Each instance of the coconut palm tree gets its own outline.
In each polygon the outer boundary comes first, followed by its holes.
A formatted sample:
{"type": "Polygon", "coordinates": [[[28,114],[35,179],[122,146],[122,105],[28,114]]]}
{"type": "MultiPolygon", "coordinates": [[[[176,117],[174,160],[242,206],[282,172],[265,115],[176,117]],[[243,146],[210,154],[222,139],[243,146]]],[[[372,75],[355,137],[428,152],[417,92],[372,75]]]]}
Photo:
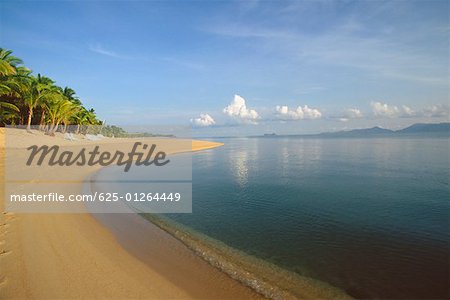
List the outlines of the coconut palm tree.
{"type": "Polygon", "coordinates": [[[44,130],[44,126],[49,126],[49,131],[52,135],[60,127],[62,131],[66,130],[67,126],[71,124],[78,124],[77,132],[79,132],[82,126],[91,125],[98,125],[102,123],[97,119],[94,109],[87,110],[83,105],[81,101],[76,95],[75,91],[69,87],[61,88],[55,85],[55,82],[49,78],[41,75],[33,76],[31,71],[22,65],[22,60],[12,55],[12,51],[0,48],[0,124],[5,123],[13,123],[26,124],[29,132],[32,124],[40,124],[40,130],[44,130]],[[40,115],[40,120],[35,120],[33,115],[37,111],[40,115]]]}
{"type": "Polygon", "coordinates": [[[10,121],[10,123],[17,117],[17,113],[20,112],[19,108],[11,103],[0,101],[0,119],[2,123],[6,121],[10,121]]]}
{"type": "Polygon", "coordinates": [[[16,57],[12,55],[12,51],[1,48],[0,49],[0,76],[5,76],[12,75],[16,74],[16,67],[21,64],[23,63],[21,59],[16,57]]]}
{"type": "MultiPolygon", "coordinates": [[[[17,75],[16,67],[23,62],[17,57],[11,55],[12,51],[0,48],[0,96],[11,94],[13,90],[12,89],[13,83],[10,79],[12,75],[17,75]]],[[[3,121],[6,117],[9,119],[13,118],[16,112],[20,112],[19,108],[15,105],[11,103],[4,101],[0,101],[0,117],[3,121]]]]}
{"type": "Polygon", "coordinates": [[[38,77],[31,76],[24,78],[21,82],[21,88],[22,98],[25,105],[28,110],[27,131],[30,132],[33,113],[34,108],[44,99],[51,96],[55,93],[55,89],[53,85],[54,82],[49,78],[38,74],[38,77]]]}
{"type": "Polygon", "coordinates": [[[62,93],[66,98],[68,100],[77,105],[82,106],[82,104],[78,97],[76,96],[76,92],[72,89],[66,86],[62,91],[62,93]]]}
{"type": "Polygon", "coordinates": [[[61,131],[64,132],[72,119],[78,112],[79,106],[66,99],[64,95],[54,91],[48,99],[46,108],[49,115],[50,123],[48,134],[53,135],[57,131],[60,124],[63,123],[64,125],[61,131]]]}

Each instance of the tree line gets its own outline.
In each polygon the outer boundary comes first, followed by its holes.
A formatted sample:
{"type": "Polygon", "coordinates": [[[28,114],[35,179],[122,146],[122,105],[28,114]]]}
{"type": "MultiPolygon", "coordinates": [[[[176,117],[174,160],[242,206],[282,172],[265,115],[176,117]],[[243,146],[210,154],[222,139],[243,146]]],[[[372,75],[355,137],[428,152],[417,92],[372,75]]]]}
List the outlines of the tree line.
{"type": "Polygon", "coordinates": [[[75,133],[85,133],[89,125],[102,125],[102,123],[97,117],[94,110],[85,108],[73,89],[69,87],[61,87],[55,84],[54,80],[40,74],[34,75],[31,70],[25,67],[21,59],[13,55],[11,50],[0,48],[0,126],[11,125],[26,125],[29,132],[34,124],[39,130],[44,131],[50,135],[54,135],[58,131],[65,133],[71,125],[69,129],[75,133]]]}

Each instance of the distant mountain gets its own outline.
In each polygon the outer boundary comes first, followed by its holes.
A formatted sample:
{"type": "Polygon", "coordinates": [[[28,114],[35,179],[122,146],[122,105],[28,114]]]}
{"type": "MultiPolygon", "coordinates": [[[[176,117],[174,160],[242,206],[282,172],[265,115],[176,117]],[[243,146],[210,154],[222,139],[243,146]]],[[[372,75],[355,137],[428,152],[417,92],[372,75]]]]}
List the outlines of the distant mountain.
{"type": "Polygon", "coordinates": [[[450,123],[427,124],[426,124],[418,123],[419,124],[414,124],[408,127],[401,130],[395,131],[398,133],[406,133],[410,134],[423,133],[450,133],[450,123]]]}
{"type": "Polygon", "coordinates": [[[318,136],[329,137],[362,137],[385,136],[414,135],[450,135],[450,123],[426,124],[419,123],[421,124],[414,124],[406,128],[399,130],[395,131],[378,127],[369,128],[365,129],[358,129],[347,131],[332,132],[322,133],[318,136]]]}
{"type": "Polygon", "coordinates": [[[387,129],[381,128],[377,126],[377,127],[370,128],[364,129],[357,129],[348,131],[330,132],[318,134],[321,136],[328,137],[349,137],[378,136],[391,135],[395,133],[394,131],[387,129]]]}
{"type": "MultiPolygon", "coordinates": [[[[346,131],[328,132],[317,134],[282,135],[278,135],[274,133],[270,134],[264,134],[262,137],[273,138],[294,137],[305,138],[328,137],[377,137],[400,136],[414,135],[423,136],[450,136],[450,123],[444,123],[426,124],[418,123],[403,129],[395,131],[378,127],[378,126],[370,128],[362,129],[357,129],[346,131]]],[[[260,137],[262,136],[252,136],[255,137],[260,137]]]]}

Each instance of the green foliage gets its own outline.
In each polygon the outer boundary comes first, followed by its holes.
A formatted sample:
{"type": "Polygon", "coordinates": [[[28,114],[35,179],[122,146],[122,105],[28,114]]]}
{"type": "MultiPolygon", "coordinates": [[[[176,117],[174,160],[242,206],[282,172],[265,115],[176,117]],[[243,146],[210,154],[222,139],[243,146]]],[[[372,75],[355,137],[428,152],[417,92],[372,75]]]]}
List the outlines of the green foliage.
{"type": "Polygon", "coordinates": [[[147,132],[141,133],[130,133],[121,128],[117,126],[111,125],[107,125],[109,126],[103,126],[93,127],[96,128],[92,133],[97,134],[101,134],[108,137],[132,138],[145,137],[174,137],[174,135],[165,135],[159,134],[145,133],[147,132]]]}
{"type": "MultiPolygon", "coordinates": [[[[97,117],[93,109],[89,109],[85,108],[73,89],[66,87],[62,88],[56,85],[53,80],[40,74],[34,76],[30,70],[23,66],[22,60],[12,55],[12,51],[0,48],[0,125],[2,126],[11,124],[16,125],[28,125],[28,129],[32,125],[39,125],[40,130],[44,130],[50,134],[54,134],[57,130],[64,132],[68,125],[77,125],[77,132],[86,133],[86,125],[99,125],[103,123],[97,117]]],[[[120,130],[115,128],[110,132],[116,132],[121,135],[120,130]]]]}
{"type": "Polygon", "coordinates": [[[128,137],[128,133],[123,129],[119,127],[113,125],[110,125],[102,127],[100,133],[105,136],[110,137],[128,137]]]}

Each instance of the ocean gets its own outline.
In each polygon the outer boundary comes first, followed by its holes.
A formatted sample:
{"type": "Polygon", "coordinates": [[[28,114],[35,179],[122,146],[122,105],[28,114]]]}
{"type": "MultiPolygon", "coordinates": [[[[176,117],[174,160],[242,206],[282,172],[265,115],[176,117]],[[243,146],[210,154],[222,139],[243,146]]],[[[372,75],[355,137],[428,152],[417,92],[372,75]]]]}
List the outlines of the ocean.
{"type": "Polygon", "coordinates": [[[220,139],[226,146],[196,153],[193,157],[193,214],[167,214],[170,219],[234,248],[298,274],[328,283],[357,298],[449,298],[450,239],[449,138],[320,138],[240,138],[220,139]]]}

